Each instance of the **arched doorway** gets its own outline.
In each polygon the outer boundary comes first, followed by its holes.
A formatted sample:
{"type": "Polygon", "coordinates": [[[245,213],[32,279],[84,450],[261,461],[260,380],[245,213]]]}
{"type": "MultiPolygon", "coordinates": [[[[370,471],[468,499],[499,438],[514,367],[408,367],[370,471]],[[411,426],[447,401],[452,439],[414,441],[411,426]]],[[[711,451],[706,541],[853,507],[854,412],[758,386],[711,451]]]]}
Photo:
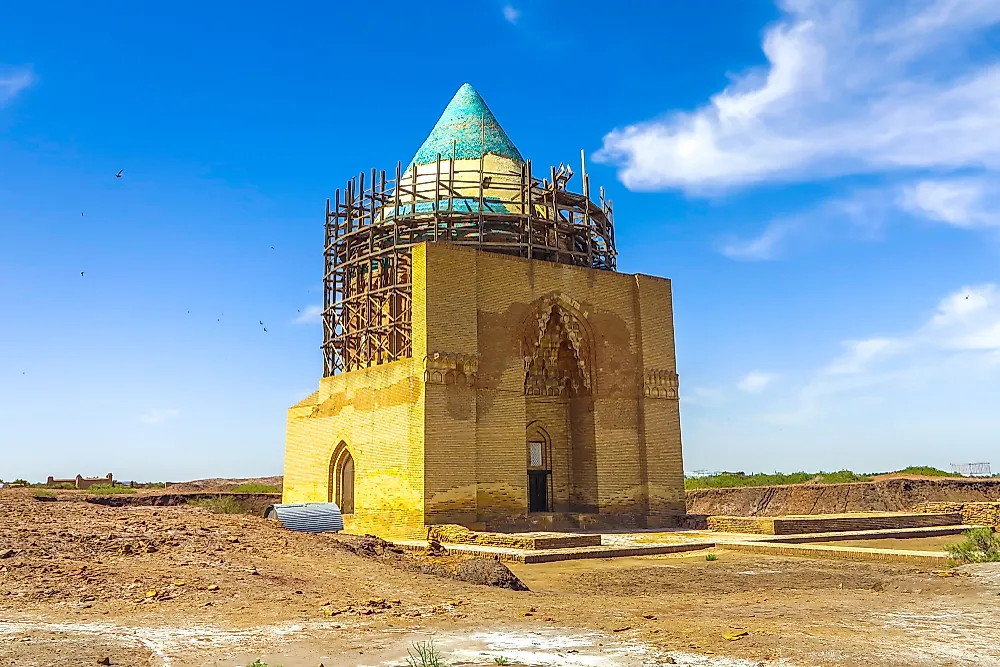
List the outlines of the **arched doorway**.
{"type": "Polygon", "coordinates": [[[527,446],[528,508],[529,513],[548,512],[552,510],[552,460],[550,439],[547,432],[536,421],[528,425],[526,437],[527,446]]]}
{"type": "Polygon", "coordinates": [[[336,503],[340,509],[342,514],[354,514],[354,497],[355,463],[351,453],[343,442],[338,447],[332,459],[329,501],[336,503]]]}
{"type": "Polygon", "coordinates": [[[525,365],[525,412],[529,428],[528,443],[530,459],[533,438],[530,433],[531,422],[546,425],[547,438],[534,440],[536,453],[541,450],[543,463],[539,468],[529,466],[528,493],[529,511],[555,511],[596,512],[598,492],[596,439],[593,417],[593,343],[588,324],[579,309],[564,305],[558,298],[544,301],[526,327],[522,348],[525,365]],[[541,509],[544,492],[547,509],[541,509]]]}

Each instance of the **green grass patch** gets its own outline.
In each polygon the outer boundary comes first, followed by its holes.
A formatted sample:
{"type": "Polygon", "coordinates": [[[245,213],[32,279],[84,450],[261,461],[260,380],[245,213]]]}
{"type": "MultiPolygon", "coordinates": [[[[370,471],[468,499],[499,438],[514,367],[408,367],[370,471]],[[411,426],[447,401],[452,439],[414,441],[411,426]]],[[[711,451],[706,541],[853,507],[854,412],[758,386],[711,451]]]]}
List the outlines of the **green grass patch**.
{"type": "Polygon", "coordinates": [[[246,513],[245,509],[238,504],[231,496],[215,496],[207,498],[197,499],[188,501],[189,505],[205,508],[215,513],[224,514],[237,514],[246,513]]]}
{"type": "Polygon", "coordinates": [[[255,494],[266,494],[281,493],[278,487],[271,485],[256,483],[244,483],[233,488],[232,492],[238,493],[255,494]]]}
{"type": "Polygon", "coordinates": [[[718,559],[718,555],[714,553],[710,553],[705,555],[705,560],[710,562],[717,561],[718,559]]]}
{"type": "Polygon", "coordinates": [[[908,467],[897,471],[891,474],[906,474],[928,476],[955,477],[962,477],[962,476],[929,466],[910,466],[908,467]]]}
{"type": "Polygon", "coordinates": [[[945,547],[952,559],[960,564],[992,562],[1000,562],[1000,536],[993,532],[992,528],[984,527],[970,529],[962,534],[967,538],[961,543],[949,545],[945,547]]]}
{"type": "Polygon", "coordinates": [[[56,498],[56,494],[54,491],[42,489],[37,489],[33,491],[33,497],[40,499],[52,499],[56,498]]]}
{"type": "Polygon", "coordinates": [[[685,479],[685,489],[746,487],[753,486],[766,486],[787,485],[809,483],[837,483],[871,481],[871,476],[854,473],[848,469],[843,471],[811,473],[804,472],[788,473],[759,473],[747,475],[741,472],[727,472],[711,476],[685,479]]]}
{"type": "Polygon", "coordinates": [[[136,493],[136,489],[125,486],[97,485],[94,485],[85,490],[88,493],[103,495],[111,495],[132,494],[136,493]]]}

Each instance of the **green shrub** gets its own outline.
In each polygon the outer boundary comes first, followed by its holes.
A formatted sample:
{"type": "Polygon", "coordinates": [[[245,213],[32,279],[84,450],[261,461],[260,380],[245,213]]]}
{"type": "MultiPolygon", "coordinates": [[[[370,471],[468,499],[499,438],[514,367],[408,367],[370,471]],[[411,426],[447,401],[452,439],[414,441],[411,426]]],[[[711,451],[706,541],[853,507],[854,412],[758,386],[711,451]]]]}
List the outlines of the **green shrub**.
{"type": "Polygon", "coordinates": [[[871,476],[858,474],[848,470],[843,471],[811,473],[804,472],[767,474],[761,473],[747,475],[741,472],[727,472],[706,477],[690,478],[685,479],[685,489],[742,487],[753,486],[765,486],[786,485],[808,483],[837,483],[869,481],[871,476]]]}
{"type": "Polygon", "coordinates": [[[245,509],[238,504],[231,496],[215,496],[207,498],[189,500],[187,504],[208,509],[215,513],[226,514],[235,514],[246,513],[245,509]]]}
{"type": "Polygon", "coordinates": [[[494,658],[494,663],[497,665],[501,665],[505,666],[508,665],[512,665],[509,659],[503,656],[499,656],[494,658]]]}
{"type": "Polygon", "coordinates": [[[56,493],[53,491],[41,489],[37,489],[33,491],[33,497],[40,499],[44,498],[47,499],[52,498],[56,498],[56,493]]]}
{"type": "Polygon", "coordinates": [[[962,476],[929,466],[910,466],[908,467],[897,471],[892,474],[906,474],[926,476],[959,477],[962,476]]]}
{"type": "Polygon", "coordinates": [[[706,561],[710,561],[710,562],[719,560],[718,559],[718,555],[714,553],[708,553],[710,554],[706,554],[705,559],[706,561]]]}
{"type": "Polygon", "coordinates": [[[280,491],[278,487],[271,485],[256,483],[244,483],[233,488],[232,492],[238,493],[255,494],[268,494],[279,493],[280,491]]]}
{"type": "Polygon", "coordinates": [[[1000,562],[1000,536],[994,533],[992,529],[987,527],[972,528],[964,533],[965,541],[957,544],[947,545],[946,549],[953,560],[959,563],[969,563],[1000,562]]]}
{"type": "Polygon", "coordinates": [[[416,653],[408,650],[408,656],[407,663],[408,667],[444,667],[444,663],[441,655],[431,642],[426,642],[422,643],[416,643],[412,646],[416,653]]]}
{"type": "MultiPolygon", "coordinates": [[[[257,659],[250,663],[245,667],[268,667],[267,663],[263,662],[262,659],[257,659]]],[[[281,665],[277,665],[274,667],[282,667],[281,665]]]]}

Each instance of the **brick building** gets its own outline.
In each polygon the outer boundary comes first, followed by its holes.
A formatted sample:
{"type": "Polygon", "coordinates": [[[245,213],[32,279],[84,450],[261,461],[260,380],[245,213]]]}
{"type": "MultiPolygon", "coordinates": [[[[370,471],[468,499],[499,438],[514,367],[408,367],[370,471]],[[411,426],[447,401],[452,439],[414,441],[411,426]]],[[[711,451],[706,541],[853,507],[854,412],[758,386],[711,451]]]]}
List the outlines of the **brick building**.
{"type": "Polygon", "coordinates": [[[574,171],[563,164],[538,179],[475,90],[463,85],[405,171],[398,164],[394,176],[373,171],[353,179],[328,207],[324,314],[324,374],[317,391],[288,410],[283,502],[335,501],[344,509],[346,529],[390,536],[418,536],[430,524],[453,523],[488,529],[548,528],[563,529],[608,525],[671,526],[685,510],[670,280],[617,272],[611,201],[591,195],[582,154],[581,195],[567,187],[574,171]]]}

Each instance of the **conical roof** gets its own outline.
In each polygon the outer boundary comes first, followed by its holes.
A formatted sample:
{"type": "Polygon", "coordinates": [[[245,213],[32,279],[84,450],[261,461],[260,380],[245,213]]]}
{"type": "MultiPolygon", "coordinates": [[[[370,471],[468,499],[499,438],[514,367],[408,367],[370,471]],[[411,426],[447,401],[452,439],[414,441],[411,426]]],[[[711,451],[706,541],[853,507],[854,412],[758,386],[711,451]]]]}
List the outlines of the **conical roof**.
{"type": "Polygon", "coordinates": [[[443,159],[478,159],[486,153],[509,158],[523,164],[524,159],[502,128],[479,93],[470,84],[465,83],[459,89],[412,160],[411,165],[424,165],[434,163],[439,153],[443,159]]]}

